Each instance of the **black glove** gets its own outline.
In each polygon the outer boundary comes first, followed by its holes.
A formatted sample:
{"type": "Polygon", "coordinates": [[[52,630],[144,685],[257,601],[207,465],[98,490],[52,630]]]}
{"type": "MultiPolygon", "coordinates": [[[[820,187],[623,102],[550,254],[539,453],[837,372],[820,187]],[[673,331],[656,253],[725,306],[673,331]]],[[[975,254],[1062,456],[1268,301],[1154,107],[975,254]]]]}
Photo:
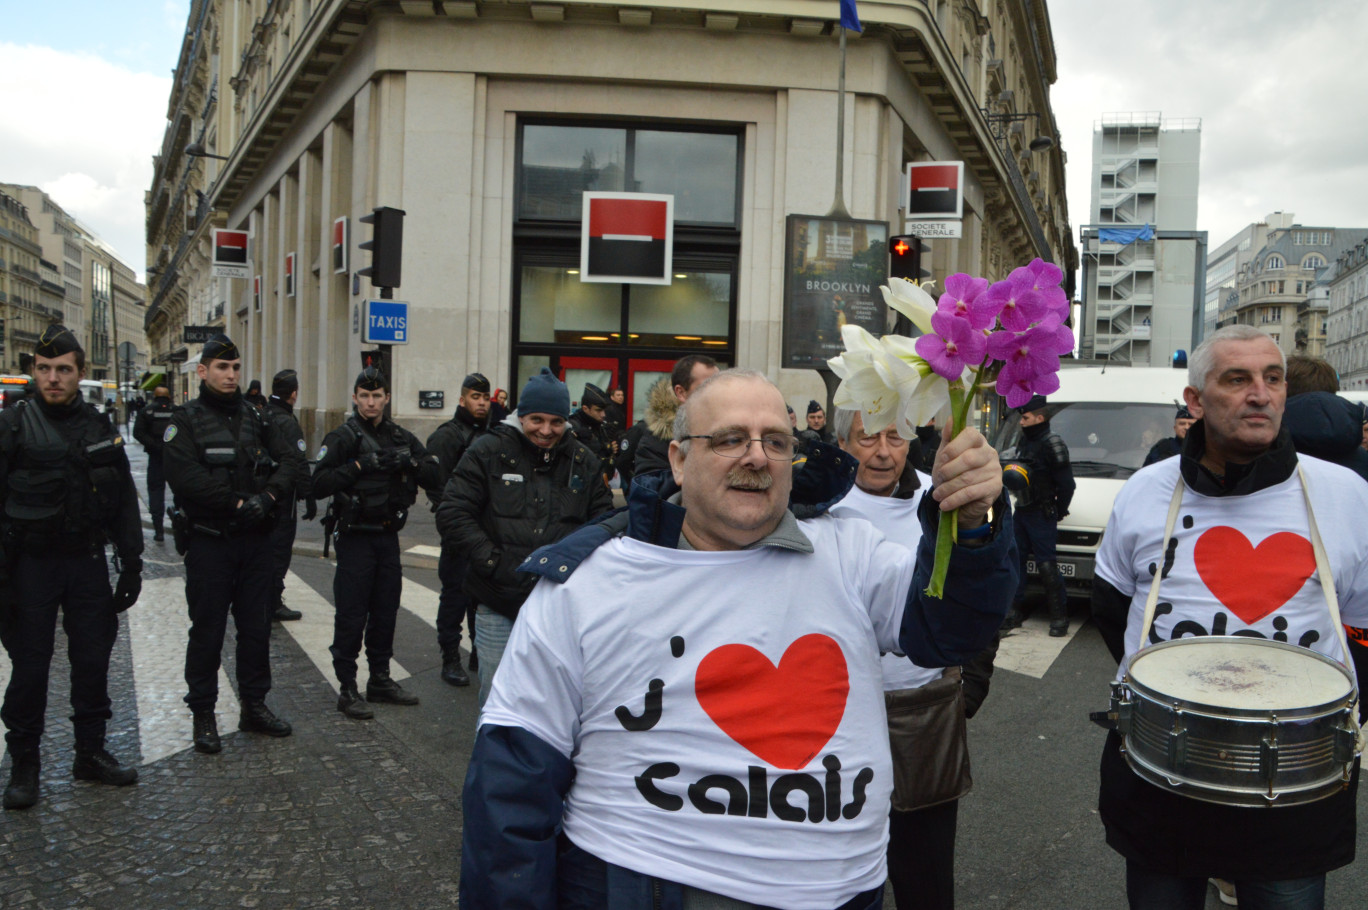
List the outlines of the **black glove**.
{"type": "Polygon", "coordinates": [[[392,467],[386,466],[386,453],[382,451],[372,451],[362,455],[357,461],[362,474],[392,471],[392,467]]]}
{"type": "Polygon", "coordinates": [[[317,501],[312,498],[305,499],[305,509],[301,519],[306,521],[310,521],[315,519],[317,515],[317,501]]]}
{"type": "Polygon", "coordinates": [[[135,604],[139,597],[142,585],[141,574],[141,566],[136,569],[126,569],[119,574],[113,597],[115,613],[122,613],[135,604]]]}
{"type": "Polygon", "coordinates": [[[274,500],[267,493],[261,493],[246,499],[238,506],[235,517],[241,527],[253,527],[264,521],[269,514],[274,504],[274,500]]]}

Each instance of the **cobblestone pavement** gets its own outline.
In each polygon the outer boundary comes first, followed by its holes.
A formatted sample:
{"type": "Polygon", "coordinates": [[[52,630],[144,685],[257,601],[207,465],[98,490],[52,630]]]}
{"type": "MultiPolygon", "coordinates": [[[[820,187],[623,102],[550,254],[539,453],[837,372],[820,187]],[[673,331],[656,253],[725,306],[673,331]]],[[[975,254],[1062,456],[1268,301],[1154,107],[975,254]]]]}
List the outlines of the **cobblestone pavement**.
{"type": "MultiPolygon", "coordinates": [[[[297,557],[289,588],[315,629],[276,624],[272,639],[273,709],[293,724],[295,734],[283,740],[238,732],[233,680],[233,630],[229,623],[218,708],[224,751],[211,757],[191,750],[191,716],[181,700],[187,621],[181,562],[170,545],[153,543],[148,529],[144,592],[136,606],[122,615],[109,677],[114,716],[110,724],[107,747],[126,763],[140,765],[137,785],[115,788],[72,780],[73,743],[69,719],[69,670],[61,627],[52,666],[39,805],[30,810],[0,812],[0,907],[371,907],[387,904],[407,908],[455,906],[460,833],[459,790],[474,726],[474,689],[450,689],[436,680],[441,665],[429,616],[435,616],[435,573],[417,572],[422,580],[406,580],[406,596],[418,609],[402,611],[398,652],[410,656],[402,674],[425,701],[419,708],[376,707],[376,722],[353,722],[335,710],[335,687],[319,627],[331,633],[331,563],[297,557]]],[[[0,652],[0,687],[8,682],[9,662],[0,652]]],[[[8,755],[0,773],[8,781],[8,755]]]]}

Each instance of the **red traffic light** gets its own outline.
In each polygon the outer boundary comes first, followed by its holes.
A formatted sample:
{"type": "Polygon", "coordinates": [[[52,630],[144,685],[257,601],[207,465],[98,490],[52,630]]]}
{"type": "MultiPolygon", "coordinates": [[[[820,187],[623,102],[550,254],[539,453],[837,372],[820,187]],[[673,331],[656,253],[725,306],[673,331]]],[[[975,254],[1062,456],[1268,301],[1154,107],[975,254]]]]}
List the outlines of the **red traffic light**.
{"type": "Polygon", "coordinates": [[[907,243],[905,238],[898,237],[892,247],[893,252],[900,257],[911,251],[912,247],[907,243]]]}

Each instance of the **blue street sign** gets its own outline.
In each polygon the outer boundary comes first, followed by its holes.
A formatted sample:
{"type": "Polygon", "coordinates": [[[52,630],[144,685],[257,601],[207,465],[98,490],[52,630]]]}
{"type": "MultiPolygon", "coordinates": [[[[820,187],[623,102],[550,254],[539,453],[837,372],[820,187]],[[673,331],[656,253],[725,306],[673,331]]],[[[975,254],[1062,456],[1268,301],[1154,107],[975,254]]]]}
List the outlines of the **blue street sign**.
{"type": "Polygon", "coordinates": [[[409,336],[408,327],[408,303],[388,300],[367,300],[364,318],[363,342],[385,344],[407,344],[409,336]]]}

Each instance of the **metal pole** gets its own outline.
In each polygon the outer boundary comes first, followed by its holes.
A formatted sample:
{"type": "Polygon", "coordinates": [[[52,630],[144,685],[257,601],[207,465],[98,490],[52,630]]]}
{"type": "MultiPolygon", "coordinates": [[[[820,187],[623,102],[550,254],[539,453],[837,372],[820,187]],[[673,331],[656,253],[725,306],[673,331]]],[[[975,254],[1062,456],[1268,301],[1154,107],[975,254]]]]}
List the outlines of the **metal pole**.
{"type": "Polygon", "coordinates": [[[834,218],[850,218],[843,197],[844,131],[845,109],[844,105],[846,76],[846,29],[838,24],[840,44],[840,64],[838,88],[838,104],[835,185],[834,201],[828,216],[834,218]]]}

